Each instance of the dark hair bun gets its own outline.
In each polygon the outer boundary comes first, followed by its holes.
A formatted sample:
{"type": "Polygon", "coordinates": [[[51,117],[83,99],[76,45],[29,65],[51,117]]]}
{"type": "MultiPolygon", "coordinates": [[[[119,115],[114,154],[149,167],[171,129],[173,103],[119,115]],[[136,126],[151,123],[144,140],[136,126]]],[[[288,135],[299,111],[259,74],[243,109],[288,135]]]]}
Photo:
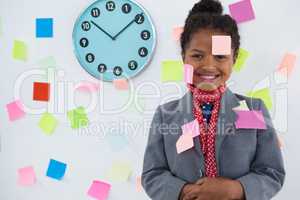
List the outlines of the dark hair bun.
{"type": "Polygon", "coordinates": [[[219,1],[215,0],[200,0],[199,2],[195,4],[191,11],[192,14],[200,13],[204,13],[216,14],[221,15],[223,13],[223,9],[222,5],[219,1]]]}

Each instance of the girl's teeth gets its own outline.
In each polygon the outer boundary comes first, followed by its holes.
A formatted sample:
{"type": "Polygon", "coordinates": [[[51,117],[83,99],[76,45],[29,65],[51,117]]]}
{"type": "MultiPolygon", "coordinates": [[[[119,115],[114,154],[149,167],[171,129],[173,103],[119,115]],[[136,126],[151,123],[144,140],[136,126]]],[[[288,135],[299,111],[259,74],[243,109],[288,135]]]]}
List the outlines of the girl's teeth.
{"type": "Polygon", "coordinates": [[[211,80],[216,78],[216,76],[201,76],[201,78],[211,80]]]}

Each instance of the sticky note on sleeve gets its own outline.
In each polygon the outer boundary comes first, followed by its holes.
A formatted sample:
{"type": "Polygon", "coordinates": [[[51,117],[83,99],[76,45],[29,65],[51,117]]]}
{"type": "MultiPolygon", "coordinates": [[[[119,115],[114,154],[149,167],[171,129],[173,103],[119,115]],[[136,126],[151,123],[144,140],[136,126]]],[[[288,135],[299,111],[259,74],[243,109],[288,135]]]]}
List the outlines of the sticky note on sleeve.
{"type": "Polygon", "coordinates": [[[62,180],[65,174],[67,166],[65,163],[52,159],[50,159],[50,160],[47,171],[46,175],[51,178],[58,180],[62,180]]]}
{"type": "Polygon", "coordinates": [[[168,60],[162,62],[161,75],[161,80],[162,82],[175,81],[181,81],[183,80],[183,76],[184,70],[183,63],[182,61],[178,61],[168,60]]]}
{"type": "Polygon", "coordinates": [[[24,110],[23,105],[20,100],[15,100],[17,101],[14,101],[6,105],[7,110],[9,119],[10,121],[14,121],[23,117],[25,114],[24,110]]]}
{"type": "Polygon", "coordinates": [[[249,111],[237,110],[235,111],[237,114],[237,119],[235,123],[236,127],[237,128],[239,128],[244,129],[242,128],[251,129],[266,129],[266,126],[264,118],[262,111],[253,111],[255,110],[249,111]]]}
{"type": "Polygon", "coordinates": [[[52,114],[48,113],[44,113],[39,122],[39,126],[44,133],[48,135],[51,135],[54,131],[57,126],[58,122],[57,120],[52,114]]]}
{"type": "Polygon", "coordinates": [[[35,184],[36,180],[36,177],[34,169],[32,166],[27,166],[29,167],[20,168],[18,171],[18,184],[24,186],[29,186],[35,184]]]}
{"type": "Polygon", "coordinates": [[[27,61],[28,55],[28,50],[27,46],[24,42],[19,40],[15,40],[14,42],[13,49],[13,53],[12,51],[13,57],[16,60],[24,61],[27,61]]]}
{"type": "Polygon", "coordinates": [[[251,0],[242,0],[240,1],[229,5],[230,14],[235,20],[238,23],[246,22],[251,20],[255,19],[255,15],[254,10],[252,5],[251,0]]]}
{"type": "Polygon", "coordinates": [[[109,191],[110,193],[111,186],[110,184],[105,182],[94,180],[87,193],[89,196],[98,200],[104,200],[108,199],[109,191]]]}

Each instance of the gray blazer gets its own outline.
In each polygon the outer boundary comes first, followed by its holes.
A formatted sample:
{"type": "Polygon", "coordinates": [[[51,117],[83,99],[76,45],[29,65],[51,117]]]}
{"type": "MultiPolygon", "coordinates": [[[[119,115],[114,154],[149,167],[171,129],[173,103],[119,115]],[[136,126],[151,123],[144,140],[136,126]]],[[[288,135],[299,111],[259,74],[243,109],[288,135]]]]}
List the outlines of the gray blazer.
{"type": "MultiPolygon", "coordinates": [[[[218,121],[216,141],[216,156],[218,172],[219,176],[225,177],[240,181],[243,186],[247,200],[267,200],[272,198],[282,187],[285,177],[285,173],[281,151],[278,144],[277,136],[274,129],[268,112],[263,102],[259,99],[251,98],[236,94],[227,89],[222,98],[218,121]],[[234,124],[237,118],[236,114],[232,109],[238,106],[241,100],[245,100],[250,110],[262,110],[267,126],[267,130],[255,129],[237,129],[234,124]]],[[[182,133],[181,126],[195,119],[192,110],[192,94],[188,91],[181,99],[169,102],[158,107],[154,115],[149,134],[148,143],[145,151],[142,176],[142,185],[149,197],[154,200],[177,200],[184,184],[189,183],[193,183],[205,175],[204,158],[203,154],[201,150],[199,137],[194,137],[194,147],[177,155],[176,146],[176,142],[182,133]]]]}

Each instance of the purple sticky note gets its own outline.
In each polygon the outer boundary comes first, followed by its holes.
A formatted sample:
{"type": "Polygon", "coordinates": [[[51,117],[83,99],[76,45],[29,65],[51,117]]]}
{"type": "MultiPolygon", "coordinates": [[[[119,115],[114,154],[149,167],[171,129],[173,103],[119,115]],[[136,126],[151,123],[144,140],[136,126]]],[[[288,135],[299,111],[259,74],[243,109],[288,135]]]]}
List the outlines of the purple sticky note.
{"type": "Polygon", "coordinates": [[[252,110],[252,111],[239,110],[234,111],[237,113],[237,120],[235,123],[236,128],[243,128],[262,129],[266,129],[266,126],[263,114],[262,115],[262,111],[256,111],[252,110]]]}
{"type": "Polygon", "coordinates": [[[232,17],[236,20],[237,23],[240,23],[248,21],[255,19],[255,16],[253,8],[251,1],[252,0],[243,0],[236,3],[229,5],[229,9],[232,17]]]}
{"type": "Polygon", "coordinates": [[[35,173],[33,167],[29,166],[30,167],[25,167],[18,170],[18,184],[20,185],[27,186],[35,184],[36,180],[36,178],[35,173]]]}
{"type": "Polygon", "coordinates": [[[111,186],[110,184],[100,181],[95,180],[90,187],[87,194],[91,197],[92,197],[98,200],[106,200],[108,196],[111,186]]]}
{"type": "Polygon", "coordinates": [[[24,116],[25,114],[25,112],[23,110],[23,104],[18,100],[15,101],[10,103],[6,105],[7,110],[9,118],[10,121],[14,121],[24,116]]]}

